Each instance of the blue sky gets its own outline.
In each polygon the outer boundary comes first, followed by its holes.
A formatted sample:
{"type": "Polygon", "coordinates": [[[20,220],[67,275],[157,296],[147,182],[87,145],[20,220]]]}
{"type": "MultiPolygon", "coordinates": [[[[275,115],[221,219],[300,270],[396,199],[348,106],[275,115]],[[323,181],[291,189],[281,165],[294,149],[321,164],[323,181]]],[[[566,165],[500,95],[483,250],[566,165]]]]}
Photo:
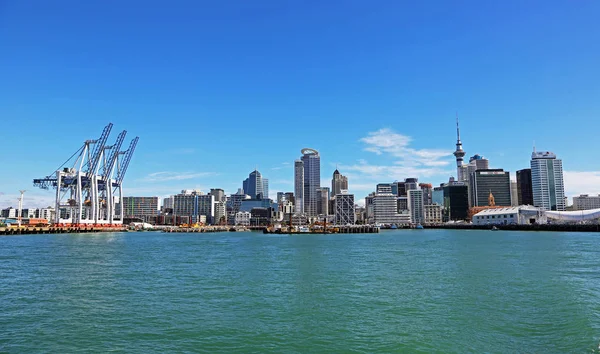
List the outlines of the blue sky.
{"type": "Polygon", "coordinates": [[[568,195],[600,192],[600,167],[595,157],[600,146],[597,136],[600,125],[600,1],[559,2],[555,1],[274,1],[21,1],[0,1],[0,120],[1,124],[0,207],[15,205],[18,189],[27,189],[25,206],[48,205],[53,193],[34,189],[30,180],[49,174],[87,139],[96,139],[107,122],[114,123],[112,139],[122,130],[141,139],[125,180],[125,194],[166,196],[188,188],[221,188],[233,193],[255,166],[270,180],[270,192],[293,191],[293,163],[304,146],[321,151],[323,185],[327,187],[336,164],[349,178],[350,190],[360,199],[373,190],[376,183],[418,177],[420,181],[440,184],[454,174],[455,112],[459,113],[463,143],[468,156],[477,153],[489,157],[491,166],[513,171],[528,167],[533,141],[540,150],[554,151],[563,161],[568,195]]]}

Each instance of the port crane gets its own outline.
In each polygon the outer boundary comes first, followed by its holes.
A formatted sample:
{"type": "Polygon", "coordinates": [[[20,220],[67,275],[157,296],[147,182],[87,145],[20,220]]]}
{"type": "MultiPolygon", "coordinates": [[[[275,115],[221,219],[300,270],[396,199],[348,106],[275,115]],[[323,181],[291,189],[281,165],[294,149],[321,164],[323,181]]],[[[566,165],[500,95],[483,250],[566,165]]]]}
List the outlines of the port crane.
{"type": "Polygon", "coordinates": [[[66,161],[52,173],[43,178],[33,179],[33,186],[47,190],[51,188],[56,189],[55,206],[56,214],[54,222],[57,224],[72,225],[84,224],[121,225],[123,221],[123,208],[116,208],[123,196],[123,180],[129,164],[136,147],[139,137],[132,139],[128,149],[124,151],[120,150],[128,131],[123,130],[112,145],[106,145],[113,126],[110,122],[103,130],[99,138],[92,140],[86,140],[80,148],[66,161]]]}

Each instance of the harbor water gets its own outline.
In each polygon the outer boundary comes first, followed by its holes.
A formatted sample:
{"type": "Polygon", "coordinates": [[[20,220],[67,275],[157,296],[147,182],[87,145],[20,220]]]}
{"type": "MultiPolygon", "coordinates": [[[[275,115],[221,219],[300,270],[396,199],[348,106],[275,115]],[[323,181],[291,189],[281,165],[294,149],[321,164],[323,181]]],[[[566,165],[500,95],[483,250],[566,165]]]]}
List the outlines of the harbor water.
{"type": "Polygon", "coordinates": [[[600,333],[600,233],[578,233],[465,230],[393,230],[377,234],[269,235],[256,232],[173,234],[156,232],[38,235],[0,237],[0,352],[20,353],[120,352],[124,353],[175,352],[238,353],[599,353],[600,333]]]}

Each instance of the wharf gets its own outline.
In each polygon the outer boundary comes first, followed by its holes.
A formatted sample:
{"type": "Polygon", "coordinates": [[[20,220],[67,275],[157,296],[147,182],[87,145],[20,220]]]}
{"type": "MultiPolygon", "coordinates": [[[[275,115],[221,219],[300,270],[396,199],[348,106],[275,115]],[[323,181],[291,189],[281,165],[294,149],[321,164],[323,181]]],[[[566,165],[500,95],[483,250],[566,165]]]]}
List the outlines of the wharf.
{"type": "Polygon", "coordinates": [[[56,227],[52,226],[40,227],[20,226],[22,227],[0,227],[0,236],[18,235],[35,234],[49,234],[72,233],[81,233],[104,232],[121,232],[126,231],[125,227],[120,227],[116,228],[114,227],[82,226],[78,227],[72,226],[64,226],[56,227]]]}
{"type": "Polygon", "coordinates": [[[353,225],[355,226],[345,226],[332,228],[324,230],[322,229],[315,229],[308,231],[304,232],[298,231],[284,231],[280,229],[275,230],[265,229],[262,231],[267,234],[300,234],[339,234],[358,233],[362,234],[369,233],[379,233],[380,229],[379,227],[371,226],[353,225]]]}
{"type": "Polygon", "coordinates": [[[497,230],[516,231],[543,231],[566,232],[600,232],[600,224],[537,224],[515,225],[483,225],[463,224],[457,223],[459,224],[439,224],[423,225],[425,229],[441,229],[464,230],[490,230],[495,226],[497,230]]]}
{"type": "Polygon", "coordinates": [[[161,231],[168,233],[199,233],[218,232],[237,231],[241,231],[233,227],[221,226],[205,226],[207,227],[187,228],[176,227],[170,228],[165,228],[161,231]]]}

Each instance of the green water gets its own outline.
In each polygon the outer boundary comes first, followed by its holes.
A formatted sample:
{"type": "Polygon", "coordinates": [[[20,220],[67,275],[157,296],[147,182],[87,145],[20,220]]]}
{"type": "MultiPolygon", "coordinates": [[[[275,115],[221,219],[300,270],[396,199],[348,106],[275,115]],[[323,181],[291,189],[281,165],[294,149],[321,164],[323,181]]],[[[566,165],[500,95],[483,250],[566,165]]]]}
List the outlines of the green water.
{"type": "Polygon", "coordinates": [[[400,230],[368,235],[358,234],[281,236],[252,233],[179,234],[131,233],[0,237],[0,352],[21,353],[121,352],[292,353],[597,353],[600,337],[600,234],[486,231],[400,230]]]}

